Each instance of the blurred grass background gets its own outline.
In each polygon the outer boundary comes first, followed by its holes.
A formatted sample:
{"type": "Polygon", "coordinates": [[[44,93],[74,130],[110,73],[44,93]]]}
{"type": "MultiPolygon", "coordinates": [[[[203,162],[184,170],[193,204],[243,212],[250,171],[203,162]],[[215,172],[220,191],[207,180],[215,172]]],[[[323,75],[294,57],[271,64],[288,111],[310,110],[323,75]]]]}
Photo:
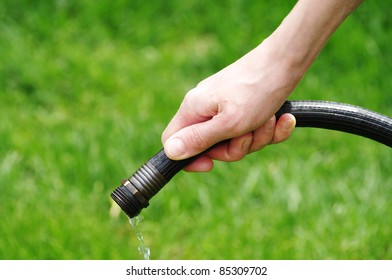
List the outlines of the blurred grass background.
{"type": "MultiPolygon", "coordinates": [[[[160,148],[160,134],[178,107],[185,93],[200,81],[238,58],[254,47],[273,31],[296,1],[210,1],[74,0],[2,0],[0,8],[0,259],[140,259],[137,239],[124,214],[114,212],[108,194],[160,148]]],[[[217,163],[213,171],[207,174],[182,173],[176,176],[143,212],[144,220],[141,225],[146,244],[150,246],[152,259],[392,259],[392,149],[366,139],[341,133],[312,129],[297,129],[289,141],[254,154],[237,163],[217,163]]],[[[374,0],[365,2],[339,29],[293,94],[291,99],[323,99],[355,104],[392,116],[392,54],[390,46],[392,36],[391,1],[374,0]]]]}

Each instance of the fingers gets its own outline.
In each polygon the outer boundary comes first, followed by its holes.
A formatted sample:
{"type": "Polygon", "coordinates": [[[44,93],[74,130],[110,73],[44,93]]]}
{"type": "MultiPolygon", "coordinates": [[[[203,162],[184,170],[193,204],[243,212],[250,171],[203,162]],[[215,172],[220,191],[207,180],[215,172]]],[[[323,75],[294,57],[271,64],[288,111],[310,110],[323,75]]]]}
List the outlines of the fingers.
{"type": "Polygon", "coordinates": [[[217,113],[217,108],[215,103],[211,101],[211,98],[205,98],[201,97],[203,93],[199,93],[199,89],[196,88],[189,91],[186,95],[178,111],[172,119],[164,131],[161,139],[163,144],[172,136],[177,132],[186,127],[196,124],[205,122],[213,118],[217,113]]]}
{"type": "Polygon", "coordinates": [[[250,153],[253,152],[257,151],[261,149],[267,145],[271,143],[274,137],[275,130],[276,118],[274,115],[273,117],[268,120],[264,125],[257,129],[253,132],[253,139],[252,144],[249,151],[250,153]]]}
{"type": "Polygon", "coordinates": [[[231,162],[240,160],[248,154],[259,150],[270,144],[280,143],[288,139],[293,131],[296,123],[295,117],[291,114],[283,114],[276,123],[275,116],[269,119],[264,125],[252,132],[247,133],[241,136],[234,138],[219,145],[202,156],[185,168],[186,171],[201,172],[209,171],[213,168],[213,164],[212,160],[215,160],[231,162]]]}
{"type": "Polygon", "coordinates": [[[207,153],[210,158],[221,161],[231,162],[240,160],[248,154],[253,140],[253,134],[254,133],[250,132],[243,135],[229,140],[219,145],[207,153]]]}
{"type": "Polygon", "coordinates": [[[210,99],[206,98],[202,98],[202,95],[196,87],[187,93],[178,111],[162,134],[162,140],[167,156],[174,160],[181,160],[199,154],[215,144],[230,137],[227,136],[227,130],[223,128],[226,122],[222,116],[218,114],[218,105],[210,99]]]}
{"type": "Polygon", "coordinates": [[[174,160],[179,160],[187,158],[193,156],[202,152],[206,150],[213,145],[226,139],[225,130],[216,129],[222,127],[221,121],[218,120],[218,118],[212,118],[211,120],[200,123],[195,124],[185,127],[170,137],[168,139],[164,144],[165,153],[166,153],[168,157],[174,160]]]}
{"type": "Polygon", "coordinates": [[[282,142],[288,139],[293,131],[296,125],[296,120],[294,116],[292,114],[286,113],[281,116],[278,121],[275,128],[275,131],[273,139],[271,143],[274,144],[282,142]]]}
{"type": "Polygon", "coordinates": [[[185,168],[186,171],[197,172],[203,172],[210,171],[213,167],[213,159],[217,160],[230,162],[237,161],[241,159],[248,154],[252,140],[252,133],[249,133],[222,143],[206,153],[201,155],[194,161],[185,168]]]}
{"type": "Polygon", "coordinates": [[[249,152],[254,152],[259,150],[263,148],[269,144],[274,144],[282,142],[288,139],[293,131],[295,127],[296,123],[296,119],[292,114],[286,113],[281,116],[277,122],[275,116],[269,119],[264,125],[257,129],[253,133],[253,141],[249,152]]]}
{"type": "Polygon", "coordinates": [[[186,171],[191,172],[207,172],[213,169],[214,164],[212,159],[205,155],[201,155],[187,166],[183,169],[186,171]]]}
{"type": "MultiPolygon", "coordinates": [[[[209,151],[184,169],[188,171],[197,171],[204,172],[213,169],[213,159],[223,161],[237,161],[241,159],[249,153],[257,151],[269,144],[279,143],[288,139],[294,128],[296,123],[295,117],[290,114],[283,114],[276,123],[275,116],[271,118],[262,126],[253,131],[231,139],[209,151]]],[[[218,115],[209,120],[188,126],[170,136],[164,144],[166,154],[172,159],[179,160],[201,153],[216,143],[220,142],[226,138],[217,128],[222,128],[224,125],[218,115]]]]}

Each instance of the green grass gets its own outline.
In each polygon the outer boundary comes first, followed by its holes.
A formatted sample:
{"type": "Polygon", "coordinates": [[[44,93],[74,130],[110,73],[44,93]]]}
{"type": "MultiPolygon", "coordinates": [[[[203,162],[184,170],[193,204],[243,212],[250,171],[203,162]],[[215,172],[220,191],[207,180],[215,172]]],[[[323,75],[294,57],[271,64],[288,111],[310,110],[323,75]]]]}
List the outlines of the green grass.
{"type": "MultiPolygon", "coordinates": [[[[113,212],[109,194],[120,182],[160,149],[160,134],[178,107],[184,94],[206,76],[211,75],[255,46],[273,30],[293,5],[294,1],[228,1],[225,5],[209,1],[168,1],[151,3],[147,1],[6,1],[0,4],[0,259],[140,259],[137,239],[124,214],[113,212]]],[[[312,129],[297,129],[290,140],[280,145],[272,146],[237,163],[217,163],[214,170],[207,174],[180,173],[151,201],[151,205],[143,211],[142,231],[154,259],[392,259],[392,207],[389,202],[392,198],[392,149],[366,139],[341,133],[312,129]]],[[[384,1],[367,1],[344,24],[333,37],[294,93],[291,99],[324,99],[356,104],[392,116],[392,54],[389,43],[392,37],[391,3],[384,1]]]]}

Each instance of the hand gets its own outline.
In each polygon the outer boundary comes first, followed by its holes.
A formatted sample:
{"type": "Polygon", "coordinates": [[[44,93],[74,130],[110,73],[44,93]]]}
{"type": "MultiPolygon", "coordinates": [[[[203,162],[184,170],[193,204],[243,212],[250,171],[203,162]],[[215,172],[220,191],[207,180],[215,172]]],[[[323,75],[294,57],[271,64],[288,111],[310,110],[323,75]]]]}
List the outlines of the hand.
{"type": "Polygon", "coordinates": [[[236,161],[241,159],[247,154],[261,149],[267,145],[284,141],[289,137],[295,126],[295,118],[290,114],[285,114],[276,122],[274,114],[280,107],[291,92],[298,80],[283,63],[279,64],[276,59],[272,64],[272,57],[267,48],[261,46],[256,50],[250,53],[231,65],[216,74],[201,82],[198,86],[187,93],[178,111],[162,135],[162,140],[167,156],[176,160],[187,158],[200,153],[217,143],[224,140],[228,140],[204,154],[186,168],[187,171],[209,171],[213,166],[213,159],[224,161],[236,161]]]}
{"type": "Polygon", "coordinates": [[[226,140],[223,144],[210,150],[185,169],[192,171],[209,171],[213,166],[212,159],[227,161],[239,160],[248,153],[261,149],[268,144],[281,142],[288,138],[295,125],[295,118],[291,115],[283,115],[276,124],[273,116],[290,94],[320,52],[330,36],[344,20],[363,0],[352,0],[342,1],[338,0],[322,1],[305,0],[299,1],[275,31],[257,47],[237,61],[214,75],[203,81],[186,95],[177,113],[171,121],[161,137],[167,156],[176,160],[187,158],[200,153],[217,143],[226,140]]]}
{"type": "Polygon", "coordinates": [[[213,160],[229,161],[238,161],[248,154],[260,150],[270,144],[274,144],[282,142],[288,139],[295,126],[295,119],[293,115],[289,114],[283,114],[277,122],[275,117],[270,118],[266,123],[254,131],[232,139],[223,142],[206,153],[203,154],[185,168],[184,170],[192,172],[205,172],[210,171],[213,167],[213,160]]]}

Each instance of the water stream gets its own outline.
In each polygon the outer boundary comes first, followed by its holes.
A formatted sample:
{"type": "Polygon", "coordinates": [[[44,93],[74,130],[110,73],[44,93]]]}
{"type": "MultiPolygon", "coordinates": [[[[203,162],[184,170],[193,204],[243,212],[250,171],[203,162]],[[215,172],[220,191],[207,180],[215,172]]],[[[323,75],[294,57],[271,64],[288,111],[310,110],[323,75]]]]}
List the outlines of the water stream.
{"type": "Polygon", "coordinates": [[[144,259],[145,260],[149,260],[150,258],[150,248],[146,246],[141,230],[141,228],[140,224],[143,219],[143,215],[139,215],[131,219],[129,219],[130,223],[132,226],[136,234],[139,241],[139,245],[138,248],[139,252],[144,259]]]}

